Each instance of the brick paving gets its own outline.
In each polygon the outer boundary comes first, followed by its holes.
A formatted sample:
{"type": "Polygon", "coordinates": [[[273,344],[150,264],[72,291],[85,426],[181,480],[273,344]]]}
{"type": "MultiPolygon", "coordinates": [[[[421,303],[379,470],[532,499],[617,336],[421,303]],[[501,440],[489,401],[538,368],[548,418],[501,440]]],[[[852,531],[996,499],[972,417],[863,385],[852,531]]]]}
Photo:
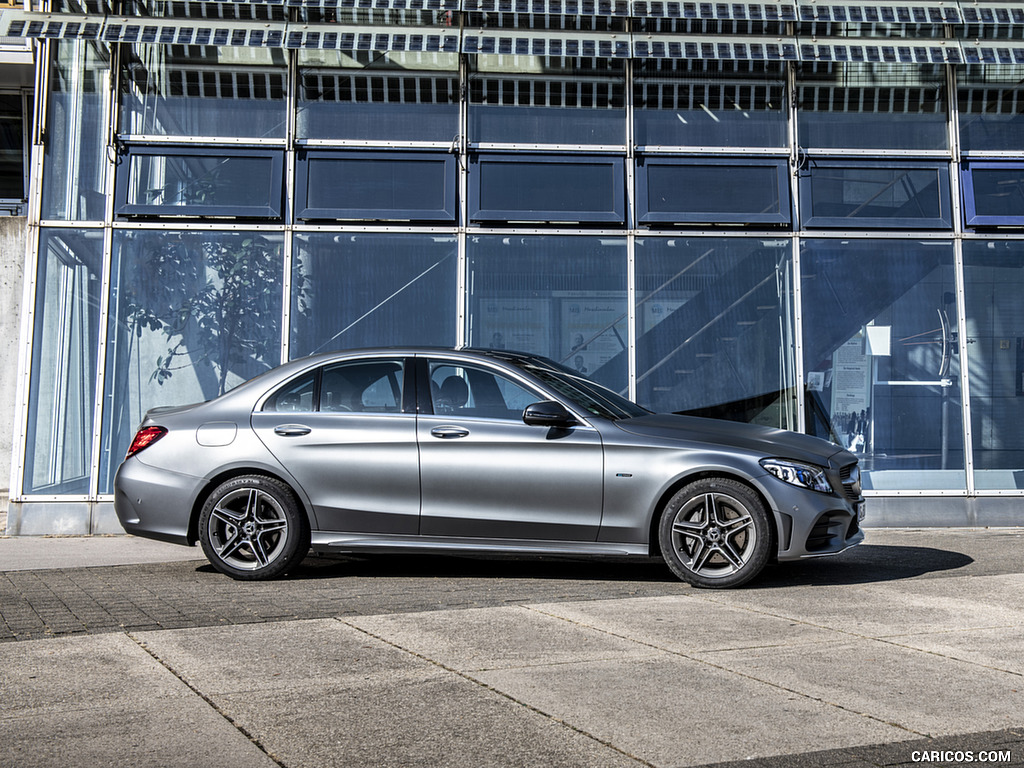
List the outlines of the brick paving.
{"type": "Polygon", "coordinates": [[[60,635],[195,627],[342,616],[481,607],[539,601],[544,602],[678,594],[690,588],[674,579],[661,563],[643,561],[621,562],[463,559],[443,557],[405,556],[390,558],[309,558],[291,578],[269,582],[238,582],[221,575],[203,561],[27,571],[0,572],[0,641],[35,639],[60,635]]]}

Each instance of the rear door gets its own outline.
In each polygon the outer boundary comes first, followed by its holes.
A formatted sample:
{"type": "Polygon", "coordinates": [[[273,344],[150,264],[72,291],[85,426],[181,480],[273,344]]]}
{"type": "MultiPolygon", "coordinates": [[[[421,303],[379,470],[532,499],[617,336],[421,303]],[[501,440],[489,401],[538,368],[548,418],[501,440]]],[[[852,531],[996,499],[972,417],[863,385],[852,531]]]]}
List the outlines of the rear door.
{"type": "Polygon", "coordinates": [[[603,452],[599,432],[584,424],[565,429],[530,426],[522,422],[522,413],[527,404],[550,398],[508,372],[475,363],[435,357],[421,363],[421,411],[418,421],[422,501],[421,534],[426,535],[576,541],[596,540],[602,513],[603,452]]]}
{"type": "Polygon", "coordinates": [[[300,484],[313,505],[320,530],[343,532],[416,534],[419,524],[419,475],[415,412],[406,406],[406,360],[384,357],[333,363],[308,372],[277,390],[252,417],[253,427],[268,448],[300,484]]]}

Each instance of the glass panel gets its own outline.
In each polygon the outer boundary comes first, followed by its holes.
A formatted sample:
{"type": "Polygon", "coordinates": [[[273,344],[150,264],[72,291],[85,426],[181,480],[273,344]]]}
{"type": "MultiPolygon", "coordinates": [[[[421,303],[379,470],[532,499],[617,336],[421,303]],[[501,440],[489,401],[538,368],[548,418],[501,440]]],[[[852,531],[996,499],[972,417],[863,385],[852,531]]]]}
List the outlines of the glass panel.
{"type": "Polygon", "coordinates": [[[478,55],[469,76],[469,136],[471,142],[590,145],[621,145],[625,143],[625,66],[622,61],[598,59],[565,59],[525,56],[478,55]]]}
{"type": "Polygon", "coordinates": [[[605,157],[549,158],[533,155],[501,155],[497,156],[475,156],[471,159],[470,176],[470,219],[474,221],[498,220],[593,222],[623,223],[625,218],[624,202],[625,198],[624,163],[622,159],[605,157]]]}
{"type": "Polygon", "coordinates": [[[627,389],[626,246],[625,238],[556,236],[473,236],[468,241],[470,318],[469,337],[470,345],[528,352],[552,358],[621,393],[627,389]]]}
{"type": "Polygon", "coordinates": [[[26,494],[84,494],[89,493],[99,324],[100,289],[102,272],[103,234],[100,230],[50,229],[41,232],[36,287],[32,370],[30,388],[24,488],[26,494]]]}
{"type": "Polygon", "coordinates": [[[1002,65],[994,66],[974,65],[957,69],[958,81],[958,106],[961,149],[966,152],[979,151],[1024,151],[1024,133],[1021,129],[1020,116],[1024,108],[1024,65],[1002,65]]]}
{"type": "Polygon", "coordinates": [[[804,225],[810,227],[870,227],[951,228],[950,199],[948,169],[945,164],[927,164],[901,165],[897,163],[837,163],[812,160],[801,181],[800,194],[804,225]]]}
{"type": "Polygon", "coordinates": [[[401,411],[403,374],[403,363],[395,360],[380,360],[371,362],[334,366],[325,369],[323,373],[319,409],[324,412],[397,413],[401,411]]]}
{"type": "Polygon", "coordinates": [[[430,379],[434,414],[520,421],[527,406],[541,399],[540,395],[490,371],[471,366],[458,366],[431,362],[430,367],[430,379]]]}
{"type": "Polygon", "coordinates": [[[282,312],[283,236],[247,232],[115,231],[110,317],[108,329],[104,435],[105,452],[101,458],[101,493],[110,491],[114,471],[145,411],[155,406],[184,404],[212,399],[233,386],[280,364],[280,324],[282,312]]]}
{"type": "Polygon", "coordinates": [[[725,222],[747,224],[790,223],[789,187],[786,161],[769,161],[758,164],[733,161],[695,161],[649,157],[638,160],[638,215],[641,222],[725,222]]]}
{"type": "Polygon", "coordinates": [[[347,53],[327,50],[307,51],[299,51],[300,77],[298,136],[303,139],[341,139],[375,141],[452,141],[459,132],[458,77],[458,55],[446,53],[366,52],[347,53]]]}
{"type": "Polygon", "coordinates": [[[798,143],[803,148],[818,148],[938,150],[949,147],[946,119],[945,68],[940,65],[837,63],[799,64],[797,69],[798,143]]]}
{"type": "Polygon", "coordinates": [[[456,212],[456,160],[454,155],[441,153],[404,153],[394,151],[386,153],[364,152],[343,153],[312,152],[299,154],[297,185],[300,198],[296,215],[298,219],[361,219],[454,221],[456,212]]]}
{"type": "Polygon", "coordinates": [[[316,372],[304,375],[297,379],[290,382],[273,394],[264,404],[262,410],[270,412],[300,412],[307,413],[315,411],[316,372]]]}
{"type": "Polygon", "coordinates": [[[1024,304],[1020,299],[1024,286],[1024,241],[983,241],[969,240],[964,242],[964,250],[967,332],[967,351],[970,369],[972,436],[975,484],[981,490],[1024,489],[1024,392],[1024,304]]]}
{"type": "Polygon", "coordinates": [[[963,173],[965,204],[965,217],[968,226],[997,225],[1020,225],[1024,220],[1024,165],[1017,163],[993,163],[970,163],[963,166],[963,173]]]}
{"type": "Polygon", "coordinates": [[[454,346],[457,314],[457,240],[450,235],[399,234],[312,233],[296,235],[292,271],[290,355],[293,359],[318,352],[347,348],[407,345],[454,346]]]}
{"type": "Polygon", "coordinates": [[[103,220],[105,215],[106,135],[108,100],[109,58],[106,48],[90,42],[52,41],[56,48],[50,82],[51,86],[43,184],[42,218],[60,220],[103,220]]]}
{"type": "Polygon", "coordinates": [[[174,154],[158,149],[133,148],[118,173],[118,214],[259,216],[276,217],[280,215],[282,188],[283,153],[250,151],[243,154],[221,152],[213,154],[203,150],[174,154]]]}
{"type": "Polygon", "coordinates": [[[283,138],[285,134],[287,69],[285,52],[279,49],[227,46],[134,45],[124,50],[121,84],[121,132],[126,134],[195,137],[283,138]]]}
{"type": "Polygon", "coordinates": [[[25,116],[24,111],[25,103],[21,94],[0,94],[0,199],[22,200],[26,198],[25,150],[25,116]]]}
{"type": "Polygon", "coordinates": [[[819,436],[830,437],[859,455],[865,475],[864,488],[879,490],[965,489],[953,257],[953,245],[947,241],[878,240],[834,240],[804,240],[801,254],[804,357],[809,411],[820,426],[819,436]]]}
{"type": "Polygon", "coordinates": [[[637,308],[637,402],[660,412],[681,412],[764,424],[791,429],[796,427],[790,241],[737,238],[651,238],[638,239],[636,254],[637,308]]]}
{"type": "Polygon", "coordinates": [[[659,145],[697,147],[782,147],[787,146],[787,113],[784,63],[683,61],[662,59],[638,62],[634,71],[635,140],[638,145],[659,145]]]}

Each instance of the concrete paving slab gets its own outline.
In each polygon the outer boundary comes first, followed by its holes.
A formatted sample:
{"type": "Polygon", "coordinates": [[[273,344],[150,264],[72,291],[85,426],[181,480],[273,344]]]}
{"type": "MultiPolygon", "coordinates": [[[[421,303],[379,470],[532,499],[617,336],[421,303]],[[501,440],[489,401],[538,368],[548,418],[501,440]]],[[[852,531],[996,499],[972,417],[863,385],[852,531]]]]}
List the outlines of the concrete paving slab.
{"type": "Polygon", "coordinates": [[[422,676],[424,661],[377,640],[335,619],[320,619],[264,624],[136,633],[136,637],[152,653],[184,679],[211,695],[245,692],[303,690],[321,687],[347,687],[372,678],[400,679],[407,675],[422,676]]]}
{"type": "MultiPolygon", "coordinates": [[[[1024,676],[1024,633],[1014,628],[998,627],[929,634],[912,634],[890,637],[889,641],[903,646],[1017,675],[1024,676]]],[[[1020,686],[1024,689],[1024,679],[1020,686]]]]}
{"type": "MultiPolygon", "coordinates": [[[[908,626],[925,633],[990,626],[1024,625],[1024,611],[984,600],[978,594],[961,597],[943,593],[941,586],[930,589],[914,590],[902,582],[887,582],[882,584],[801,587],[782,590],[755,588],[707,595],[702,593],[701,598],[725,605],[757,611],[863,637],[883,637],[905,633],[908,626]]],[[[966,579],[987,579],[993,577],[960,577],[966,579]]],[[[956,582],[955,576],[942,582],[956,582]]]]}
{"type": "Polygon", "coordinates": [[[0,765],[21,768],[41,768],[109,765],[154,768],[215,765],[236,768],[272,768],[276,764],[247,737],[125,635],[115,634],[0,645],[3,696],[0,700],[0,765]]]}
{"type": "Polygon", "coordinates": [[[146,697],[179,698],[192,695],[185,686],[128,637],[120,634],[108,634],[91,637],[69,637],[0,644],[0,667],[2,671],[3,695],[0,711],[5,717],[24,710],[37,711],[50,706],[65,709],[97,706],[98,701],[110,700],[144,691],[146,697]]]}
{"type": "Polygon", "coordinates": [[[563,768],[636,768],[640,763],[617,750],[506,697],[452,673],[425,664],[420,679],[377,678],[346,688],[326,686],[318,690],[236,694],[217,697],[218,706],[249,730],[259,734],[262,743],[289,768],[498,768],[552,766],[563,768]]]}
{"type": "Polygon", "coordinates": [[[567,663],[600,659],[623,659],[649,656],[653,651],[641,644],[521,607],[507,607],[369,617],[346,618],[346,623],[361,628],[394,644],[451,668],[462,671],[567,663]]]}
{"type": "Polygon", "coordinates": [[[568,603],[537,604],[530,606],[532,610],[564,618],[569,621],[635,640],[678,653],[765,647],[842,640],[843,634],[788,618],[767,615],[746,609],[727,606],[692,595],[568,603]]]}
{"type": "MultiPolygon", "coordinates": [[[[636,766],[636,762],[618,751],[464,677],[334,619],[139,633],[139,640],[163,662],[215,703],[219,709],[249,733],[257,734],[261,744],[289,768],[331,766],[476,767],[521,765],[596,766],[636,766]]],[[[449,625],[467,611],[449,612],[449,625]]]]}
{"type": "Polygon", "coordinates": [[[687,766],[820,749],[898,741],[916,736],[900,728],[711,665],[666,653],[656,658],[622,661],[606,661],[478,672],[474,677],[510,696],[657,766],[687,766]]]}
{"type": "Polygon", "coordinates": [[[775,648],[702,654],[700,658],[721,667],[841,708],[899,726],[919,735],[939,735],[1008,728],[1019,724],[1024,707],[1024,686],[1019,676],[899,646],[885,641],[863,639],[840,643],[819,644],[813,647],[775,648]]]}
{"type": "Polygon", "coordinates": [[[89,709],[29,711],[15,717],[0,716],[0,766],[7,768],[93,768],[100,766],[143,768],[280,768],[278,764],[200,699],[150,699],[138,697],[132,699],[102,700],[89,709]]]}

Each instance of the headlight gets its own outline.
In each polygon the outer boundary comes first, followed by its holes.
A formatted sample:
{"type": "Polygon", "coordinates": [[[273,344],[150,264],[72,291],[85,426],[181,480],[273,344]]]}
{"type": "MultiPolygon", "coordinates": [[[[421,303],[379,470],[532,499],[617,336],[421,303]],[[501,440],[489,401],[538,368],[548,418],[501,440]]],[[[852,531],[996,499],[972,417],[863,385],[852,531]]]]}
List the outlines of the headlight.
{"type": "Polygon", "coordinates": [[[778,459],[764,459],[759,462],[763,468],[784,482],[800,487],[824,493],[832,493],[833,491],[823,468],[813,465],[778,459]]]}

